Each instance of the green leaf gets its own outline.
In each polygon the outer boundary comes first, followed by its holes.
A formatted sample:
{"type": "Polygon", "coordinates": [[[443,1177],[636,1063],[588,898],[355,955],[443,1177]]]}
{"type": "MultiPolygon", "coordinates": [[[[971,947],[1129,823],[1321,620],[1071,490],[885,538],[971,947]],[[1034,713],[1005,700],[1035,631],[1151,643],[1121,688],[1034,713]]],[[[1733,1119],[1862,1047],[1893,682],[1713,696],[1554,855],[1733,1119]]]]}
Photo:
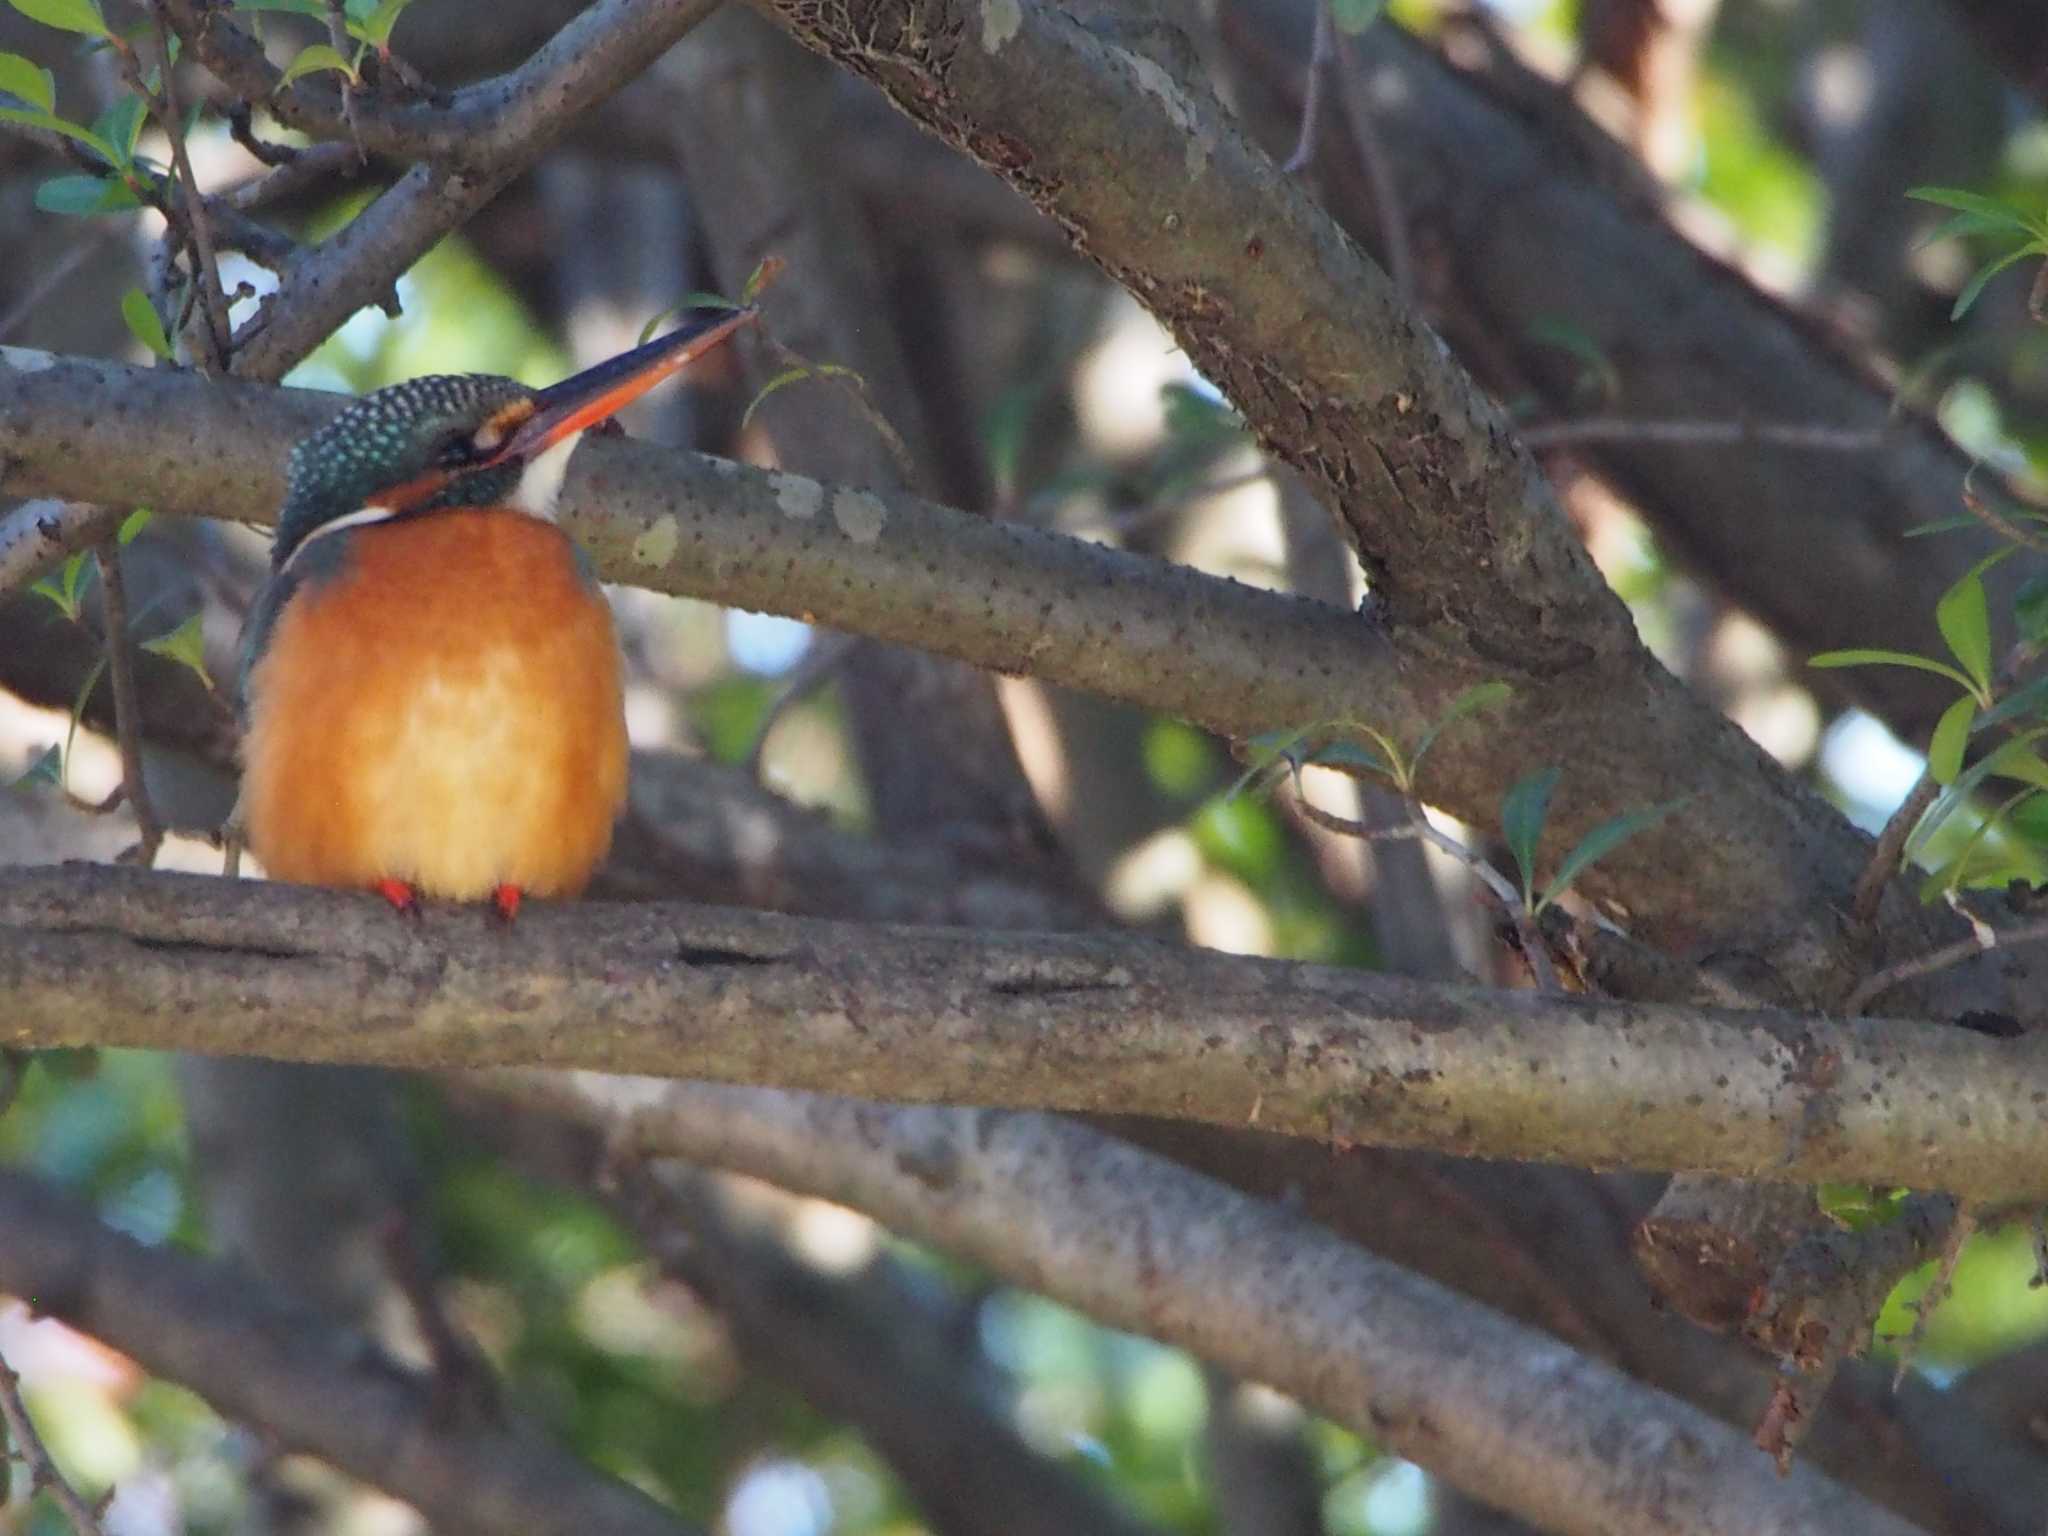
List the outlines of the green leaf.
{"type": "Polygon", "coordinates": [[[1862,1230],[1883,1225],[1897,1218],[1907,1191],[1903,1189],[1880,1190],[1866,1184],[1824,1183],[1816,1188],[1816,1199],[1819,1209],[1837,1224],[1851,1230],[1862,1230]]]}
{"type": "Polygon", "coordinates": [[[304,76],[321,71],[338,71],[352,80],[356,77],[354,67],[333,46],[326,44],[313,44],[300,51],[282,73],[276,89],[283,89],[304,76]]]}
{"type": "Polygon", "coordinates": [[[781,270],[783,263],[780,257],[770,254],[762,258],[751,272],[742,287],[739,308],[752,304],[769,281],[781,270]]]}
{"type": "Polygon", "coordinates": [[[0,107],[0,122],[15,122],[61,134],[85,145],[110,164],[115,164],[119,158],[108,144],[92,131],[53,114],[37,111],[0,107]]]}
{"type": "Polygon", "coordinates": [[[2010,693],[1978,719],[1975,729],[1979,731],[2038,710],[2048,713],[2048,676],[2043,676],[2010,693]]]}
{"type": "Polygon", "coordinates": [[[286,12],[324,20],[328,14],[323,0],[235,0],[235,10],[250,12],[286,12]]]}
{"type": "Polygon", "coordinates": [[[1522,778],[1507,793],[1502,804],[1502,826],[1505,839],[1521,873],[1525,904],[1532,905],[1536,853],[1547,817],[1549,799],[1561,776],[1562,768],[1550,767],[1537,770],[1522,778]]]}
{"type": "Polygon", "coordinates": [[[746,426],[758,408],[768,397],[790,385],[812,377],[815,370],[809,366],[795,366],[782,371],[765,382],[744,410],[740,425],[742,429],[746,426]]]}
{"type": "Polygon", "coordinates": [[[2036,226],[2014,206],[1994,198],[1963,189],[1928,185],[1910,188],[1905,195],[1909,198],[1973,215],[2020,233],[2032,232],[2036,226]]]}
{"type": "Polygon", "coordinates": [[[1426,729],[1414,748],[1408,767],[1411,775],[1418,771],[1421,763],[1436,741],[1448,727],[1473,714],[1502,705],[1512,696],[1513,689],[1504,682],[1492,681],[1469,687],[1455,699],[1443,716],[1426,729]]]}
{"type": "Polygon", "coordinates": [[[381,50],[387,47],[396,23],[412,0],[380,0],[376,3],[359,6],[352,0],[348,8],[350,15],[358,18],[347,27],[351,35],[381,50]]]}
{"type": "Polygon", "coordinates": [[[1947,678],[1968,690],[1974,691],[1976,685],[1970,677],[1953,667],[1915,654],[1882,649],[1846,649],[1816,654],[1809,658],[1808,666],[1827,669],[1866,665],[1897,665],[1930,672],[1947,678]]]}
{"type": "Polygon", "coordinates": [[[95,120],[91,129],[115,154],[115,166],[124,169],[133,163],[134,153],[146,115],[146,105],[140,97],[132,93],[124,93],[95,120]]]}
{"type": "Polygon", "coordinates": [[[112,35],[94,0],[9,0],[14,9],[30,19],[56,29],[104,38],[112,35]]]}
{"type": "Polygon", "coordinates": [[[117,532],[117,541],[120,546],[127,546],[144,530],[153,517],[151,509],[147,507],[137,507],[122,522],[117,532]]]}
{"type": "Polygon", "coordinates": [[[1329,0],[1331,16],[1338,30],[1349,35],[1361,34],[1376,21],[1385,8],[1386,0],[1329,0]]]}
{"type": "Polygon", "coordinates": [[[34,583],[30,590],[44,596],[56,606],[68,621],[78,622],[82,611],[82,595],[87,569],[88,555],[82,551],[69,556],[56,578],[44,577],[34,583]]]}
{"type": "Polygon", "coordinates": [[[2029,751],[2031,742],[2048,735],[2048,725],[2030,729],[2013,738],[1966,768],[1945,788],[1923,816],[1907,840],[1904,857],[1911,860],[1946,820],[1965,804],[1983,780],[1995,771],[2002,757],[2013,751],[2029,751]]]}
{"type": "Polygon", "coordinates": [[[744,306],[720,295],[706,291],[694,290],[687,293],[674,305],[656,314],[643,327],[639,335],[637,345],[643,345],[652,340],[666,322],[696,309],[738,310],[744,306]]]}
{"type": "Polygon", "coordinates": [[[1951,322],[1961,319],[1991,280],[2008,268],[2036,253],[2029,244],[2018,248],[1985,264],[1976,271],[1958,295],[1950,315],[1951,322]]]}
{"type": "Polygon", "coordinates": [[[1977,700],[1968,694],[1953,702],[1942,714],[1932,735],[1928,753],[1928,767],[1936,783],[1944,785],[1952,783],[1961,771],[1965,752],[1978,709],[1977,700]]]}
{"type": "Polygon", "coordinates": [[[2038,649],[2048,646],[2048,574],[2031,576],[2022,583],[2013,598],[2013,616],[2020,638],[2028,645],[2038,649]]]}
{"type": "Polygon", "coordinates": [[[1906,538],[1918,538],[1941,533],[1979,528],[1982,524],[1978,518],[1969,514],[1959,514],[1950,518],[1940,519],[1917,525],[1905,530],[1902,536],[1906,538]]]}
{"type": "Polygon", "coordinates": [[[1952,653],[1975,684],[1975,690],[1980,698],[1989,694],[1991,667],[1991,640],[1987,594],[1980,576],[1973,570],[1951,586],[1937,602],[1936,624],[1952,653]]]}
{"type": "Polygon", "coordinates": [[[200,614],[195,612],[170,632],[142,643],[143,650],[169,658],[191,670],[210,691],[215,684],[205,665],[203,631],[200,614]]]}
{"type": "Polygon", "coordinates": [[[120,301],[121,313],[129,331],[142,345],[160,359],[172,360],[173,350],[160,318],[148,297],[140,287],[130,287],[120,301]]]}
{"type": "Polygon", "coordinates": [[[1989,756],[1989,776],[2013,780],[2040,789],[2048,789],[2048,761],[2023,741],[2014,741],[2006,744],[1989,756]]]}
{"type": "Polygon", "coordinates": [[[34,200],[37,208],[49,213],[68,216],[81,216],[128,210],[142,205],[125,183],[111,177],[104,178],[85,175],[68,175],[48,179],[37,187],[34,200]]]}
{"type": "Polygon", "coordinates": [[[1303,764],[1340,769],[1347,769],[1383,776],[1394,776],[1394,769],[1382,756],[1363,744],[1352,741],[1336,740],[1321,746],[1303,760],[1303,764]]]}
{"type": "Polygon", "coordinates": [[[1990,215],[1974,212],[1961,212],[1950,216],[1921,239],[1920,246],[1925,247],[1949,239],[1967,238],[1993,234],[2026,233],[2024,225],[2009,215],[1990,215]]]}
{"type": "Polygon", "coordinates": [[[1275,769],[1293,763],[1295,748],[1320,727],[1313,725],[1260,733],[1246,741],[1248,767],[1222,796],[1225,801],[1236,797],[1275,769]]]}
{"type": "Polygon", "coordinates": [[[60,747],[54,743],[28,765],[28,768],[7,786],[13,789],[27,789],[59,786],[62,781],[62,753],[60,747]]]}
{"type": "Polygon", "coordinates": [[[1585,870],[1630,838],[1642,832],[1686,803],[1690,796],[1612,818],[1589,832],[1565,858],[1534,909],[1539,914],[1565,893],[1585,870]]]}
{"type": "Polygon", "coordinates": [[[45,112],[54,112],[55,91],[53,74],[23,56],[9,52],[0,52],[0,92],[5,92],[45,112]]]}

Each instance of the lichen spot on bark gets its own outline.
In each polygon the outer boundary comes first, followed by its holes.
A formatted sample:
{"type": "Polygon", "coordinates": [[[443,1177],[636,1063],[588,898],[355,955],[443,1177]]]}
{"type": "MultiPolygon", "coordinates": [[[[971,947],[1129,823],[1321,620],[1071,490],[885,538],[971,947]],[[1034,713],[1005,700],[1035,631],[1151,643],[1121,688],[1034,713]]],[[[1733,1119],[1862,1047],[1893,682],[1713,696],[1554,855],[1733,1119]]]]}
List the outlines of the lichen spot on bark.
{"type": "Polygon", "coordinates": [[[825,494],[824,487],[817,482],[800,476],[775,474],[770,476],[775,492],[777,504],[784,515],[797,520],[808,521],[814,518],[822,508],[825,494]]]}
{"type": "Polygon", "coordinates": [[[1023,16],[1020,0],[982,0],[982,47],[986,53],[995,54],[1014,38],[1021,29],[1023,16]]]}
{"type": "Polygon", "coordinates": [[[639,565],[650,568],[664,566],[673,558],[679,543],[679,529],[674,515],[665,514],[636,536],[631,547],[632,558],[639,565]]]}
{"type": "Polygon", "coordinates": [[[842,489],[833,497],[833,515],[841,531],[856,543],[872,543],[878,538],[887,518],[887,509],[877,497],[868,492],[842,489]]]}

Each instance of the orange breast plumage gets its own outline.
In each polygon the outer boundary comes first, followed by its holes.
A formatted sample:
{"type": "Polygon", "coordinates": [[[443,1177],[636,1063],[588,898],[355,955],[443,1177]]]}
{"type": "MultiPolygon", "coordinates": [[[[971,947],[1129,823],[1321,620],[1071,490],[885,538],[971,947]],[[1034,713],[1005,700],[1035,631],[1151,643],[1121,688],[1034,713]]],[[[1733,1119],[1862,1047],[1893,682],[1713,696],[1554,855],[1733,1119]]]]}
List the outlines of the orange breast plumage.
{"type": "Polygon", "coordinates": [[[510,510],[465,508],[342,532],[350,547],[334,575],[305,584],[287,603],[250,678],[242,809],[249,847],[274,879],[362,888],[397,879],[432,897],[481,901],[506,884],[543,897],[580,892],[606,851],[625,792],[627,755],[619,655],[609,606],[580,570],[570,540],[552,525],[510,510]]]}

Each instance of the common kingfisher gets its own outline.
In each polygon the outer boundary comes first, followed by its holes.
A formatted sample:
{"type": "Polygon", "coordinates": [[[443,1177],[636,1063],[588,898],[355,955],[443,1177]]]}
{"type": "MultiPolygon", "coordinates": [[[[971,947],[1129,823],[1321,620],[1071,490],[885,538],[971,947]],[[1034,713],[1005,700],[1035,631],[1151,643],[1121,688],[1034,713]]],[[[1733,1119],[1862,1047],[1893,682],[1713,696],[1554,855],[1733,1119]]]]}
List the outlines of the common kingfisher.
{"type": "Polygon", "coordinates": [[[273,879],[376,890],[402,912],[415,912],[420,896],[491,902],[509,922],[524,895],[575,896],[606,853],[626,790],[627,750],[620,657],[609,606],[576,545],[551,521],[570,457],[583,434],[755,318],[751,309],[693,311],[678,330],[542,391],[491,375],[427,376],[381,389],[356,402],[293,449],[271,566],[244,630],[240,692],[245,722],[241,819],[248,845],[273,879]]]}

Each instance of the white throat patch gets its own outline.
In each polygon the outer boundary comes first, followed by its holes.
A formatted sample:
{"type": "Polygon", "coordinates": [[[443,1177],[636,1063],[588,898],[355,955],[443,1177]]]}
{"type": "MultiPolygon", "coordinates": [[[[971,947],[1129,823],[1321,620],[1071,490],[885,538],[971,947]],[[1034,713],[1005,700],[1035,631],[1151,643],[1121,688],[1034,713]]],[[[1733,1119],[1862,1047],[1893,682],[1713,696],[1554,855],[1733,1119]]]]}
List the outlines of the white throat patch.
{"type": "Polygon", "coordinates": [[[319,525],[304,537],[285,560],[282,570],[288,572],[309,547],[322,538],[347,529],[369,525],[391,519],[395,514],[394,509],[374,503],[319,525]]]}
{"type": "Polygon", "coordinates": [[[527,463],[509,500],[510,504],[535,517],[552,521],[571,457],[584,434],[577,432],[552,445],[527,463]]]}

